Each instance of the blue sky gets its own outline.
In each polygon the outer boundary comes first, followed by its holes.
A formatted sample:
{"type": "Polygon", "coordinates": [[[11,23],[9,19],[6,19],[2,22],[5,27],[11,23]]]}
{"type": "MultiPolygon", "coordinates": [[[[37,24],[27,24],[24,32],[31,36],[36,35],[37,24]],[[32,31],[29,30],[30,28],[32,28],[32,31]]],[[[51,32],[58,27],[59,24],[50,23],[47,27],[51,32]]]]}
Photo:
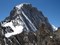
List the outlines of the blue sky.
{"type": "Polygon", "coordinates": [[[0,22],[2,20],[10,14],[10,12],[13,8],[15,6],[18,4],[23,3],[30,3],[35,7],[37,7],[37,9],[42,11],[45,17],[46,16],[47,16],[49,20],[49,22],[57,27],[59,27],[60,25],[60,0],[0,0],[0,22]]]}

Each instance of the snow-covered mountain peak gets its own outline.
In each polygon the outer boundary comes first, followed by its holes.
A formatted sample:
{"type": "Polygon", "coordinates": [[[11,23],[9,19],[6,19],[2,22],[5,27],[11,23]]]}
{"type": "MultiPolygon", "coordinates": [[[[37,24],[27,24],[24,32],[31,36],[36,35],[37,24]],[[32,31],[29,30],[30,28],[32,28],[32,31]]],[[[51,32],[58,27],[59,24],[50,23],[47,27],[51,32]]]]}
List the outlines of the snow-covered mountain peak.
{"type": "MultiPolygon", "coordinates": [[[[37,10],[37,8],[32,6],[31,4],[25,3],[24,4],[20,4],[14,7],[11,11],[9,16],[7,17],[2,21],[1,20],[0,29],[0,42],[3,42],[1,43],[0,44],[5,45],[39,45],[40,43],[40,40],[38,39],[43,39],[41,41],[42,43],[41,44],[44,44],[47,40],[48,43],[46,43],[49,44],[50,40],[51,37],[53,40],[53,30],[51,24],[49,22],[47,17],[45,17],[41,11],[37,10]],[[49,42],[48,41],[49,38],[49,42]],[[44,39],[44,43],[43,41],[44,39]],[[37,44],[37,42],[38,42],[38,43],[37,44]]],[[[45,44],[45,45],[46,45],[46,44],[45,44]]]]}
{"type": "Polygon", "coordinates": [[[15,7],[19,9],[24,5],[24,4],[20,4],[15,7]]]}
{"type": "Polygon", "coordinates": [[[15,6],[16,8],[21,9],[21,7],[23,7],[25,5],[30,5],[30,3],[22,3],[20,4],[15,6]]]}
{"type": "MultiPolygon", "coordinates": [[[[12,33],[8,32],[9,31],[9,29],[5,29],[8,30],[8,31],[5,31],[9,33],[5,33],[5,35],[7,37],[8,34],[12,34],[8,36],[9,38],[11,35],[16,35],[22,33],[22,31],[25,31],[25,32],[37,32],[39,30],[39,28],[42,28],[40,27],[42,25],[42,26],[44,29],[48,29],[49,30],[49,32],[52,32],[52,28],[48,20],[48,18],[43,15],[42,12],[38,10],[30,4],[28,3],[23,3],[16,6],[15,6],[15,8],[13,8],[13,10],[10,12],[10,16],[9,16],[3,21],[2,25],[5,25],[1,27],[7,28],[9,26],[14,31],[14,33],[12,32],[12,33]],[[13,22],[11,22],[13,20],[13,22]],[[43,24],[43,22],[45,23],[43,24]],[[14,24],[12,25],[12,24],[14,24]],[[18,25],[20,25],[18,26],[18,25]],[[13,34],[12,33],[13,33],[13,34]]],[[[41,29],[40,29],[41,30],[41,29]]]]}

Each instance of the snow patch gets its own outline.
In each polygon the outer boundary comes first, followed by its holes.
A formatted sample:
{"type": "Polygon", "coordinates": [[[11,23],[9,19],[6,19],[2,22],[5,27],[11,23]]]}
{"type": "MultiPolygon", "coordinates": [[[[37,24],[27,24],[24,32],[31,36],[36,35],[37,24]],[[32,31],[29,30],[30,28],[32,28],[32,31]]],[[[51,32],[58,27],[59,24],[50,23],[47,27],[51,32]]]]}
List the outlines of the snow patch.
{"type": "Polygon", "coordinates": [[[31,3],[23,3],[15,6],[17,7],[15,8],[21,9],[21,8],[24,4],[27,5],[31,3]]]}
{"type": "Polygon", "coordinates": [[[56,31],[58,28],[56,26],[52,25],[53,31],[56,31]]]}
{"type": "Polygon", "coordinates": [[[53,36],[50,36],[50,38],[53,38],[53,36]]]}
{"type": "Polygon", "coordinates": [[[17,4],[16,8],[21,9],[21,8],[24,4],[27,5],[30,3],[23,3],[18,5],[17,4]]]}
{"type": "Polygon", "coordinates": [[[15,6],[19,9],[22,9],[20,8],[24,5],[22,4],[15,6]]]}
{"type": "MultiPolygon", "coordinates": [[[[6,23],[1,26],[5,27],[9,27],[7,26],[11,27],[14,32],[9,33],[9,32],[5,34],[5,37],[9,38],[10,36],[15,35],[22,33],[23,29],[23,27],[24,26],[20,25],[14,27],[13,23],[11,22],[13,21],[6,23]]],[[[20,22],[20,24],[21,24],[21,23],[20,22]]]]}

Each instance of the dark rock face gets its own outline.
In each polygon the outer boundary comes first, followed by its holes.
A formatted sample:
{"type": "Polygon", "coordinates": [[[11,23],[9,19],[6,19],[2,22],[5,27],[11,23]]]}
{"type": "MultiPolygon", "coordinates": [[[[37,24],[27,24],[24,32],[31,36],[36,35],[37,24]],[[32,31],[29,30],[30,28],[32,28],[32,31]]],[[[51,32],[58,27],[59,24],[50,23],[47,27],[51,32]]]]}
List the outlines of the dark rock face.
{"type": "Polygon", "coordinates": [[[57,28],[60,29],[60,27],[57,28]]]}
{"type": "Polygon", "coordinates": [[[53,30],[49,22],[48,21],[47,17],[44,16],[41,11],[38,11],[34,6],[33,8],[31,4],[23,4],[23,6],[19,7],[15,6],[17,7],[14,7],[12,11],[11,11],[9,16],[4,19],[0,24],[0,45],[60,45],[59,40],[57,39],[55,39],[53,32],[53,30]],[[24,28],[22,33],[15,35],[12,36],[8,38],[6,37],[5,36],[6,33],[10,32],[10,33],[14,31],[10,28],[12,27],[3,27],[2,25],[3,23],[7,23],[11,21],[12,20],[16,21],[12,23],[14,24],[14,26],[18,25],[16,20],[18,20],[22,22],[23,24],[24,22],[24,28]],[[53,37],[50,37],[51,36],[53,37]],[[56,40],[57,40],[57,41],[56,42],[56,40]]]}

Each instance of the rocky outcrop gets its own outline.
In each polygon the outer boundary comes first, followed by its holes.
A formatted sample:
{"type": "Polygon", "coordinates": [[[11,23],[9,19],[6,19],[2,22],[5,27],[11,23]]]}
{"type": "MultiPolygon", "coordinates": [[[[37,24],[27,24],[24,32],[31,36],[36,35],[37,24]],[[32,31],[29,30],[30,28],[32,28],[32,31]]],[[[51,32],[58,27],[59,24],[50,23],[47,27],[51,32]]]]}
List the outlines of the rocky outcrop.
{"type": "Polygon", "coordinates": [[[56,35],[56,38],[60,38],[60,29],[58,27],[58,30],[53,33],[56,35]]]}

